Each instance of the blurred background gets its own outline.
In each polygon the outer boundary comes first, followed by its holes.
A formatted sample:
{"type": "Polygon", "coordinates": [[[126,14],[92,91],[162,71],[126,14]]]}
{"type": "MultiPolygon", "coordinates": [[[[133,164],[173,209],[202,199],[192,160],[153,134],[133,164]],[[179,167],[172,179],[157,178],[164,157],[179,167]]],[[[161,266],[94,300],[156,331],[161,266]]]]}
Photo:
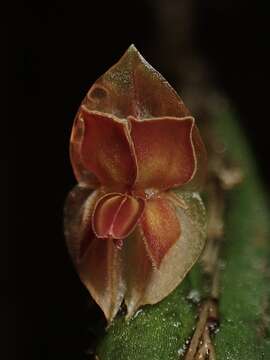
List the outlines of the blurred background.
{"type": "Polygon", "coordinates": [[[259,171],[267,187],[269,182],[268,141],[267,125],[268,121],[269,96],[267,48],[269,40],[268,21],[269,6],[267,1],[248,2],[244,1],[214,0],[148,0],[132,2],[103,2],[61,1],[41,3],[20,2],[14,6],[10,20],[10,41],[12,52],[10,57],[9,122],[11,129],[9,141],[10,168],[11,172],[8,186],[12,193],[9,202],[9,274],[8,321],[10,333],[9,360],[13,354],[18,359],[77,359],[88,359],[85,351],[92,340],[91,333],[91,321],[95,321],[90,313],[88,294],[78,279],[68,255],[63,236],[62,219],[63,204],[67,193],[75,184],[68,154],[69,138],[74,116],[82,100],[92,83],[112,65],[117,61],[130,44],[134,43],[143,55],[178,91],[193,114],[194,99],[212,86],[227,98],[237,113],[241,124],[256,157],[259,171]]]}

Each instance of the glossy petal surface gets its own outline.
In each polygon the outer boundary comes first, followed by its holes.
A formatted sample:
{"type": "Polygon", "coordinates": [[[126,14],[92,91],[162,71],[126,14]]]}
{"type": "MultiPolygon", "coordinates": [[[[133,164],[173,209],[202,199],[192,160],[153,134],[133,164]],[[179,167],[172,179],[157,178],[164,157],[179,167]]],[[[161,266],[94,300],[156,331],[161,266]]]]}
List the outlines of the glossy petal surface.
{"type": "Polygon", "coordinates": [[[97,236],[101,238],[122,239],[126,238],[133,230],[142,214],[145,205],[143,200],[139,198],[135,198],[127,195],[112,193],[104,195],[97,203],[93,215],[93,229],[97,236]]]}
{"type": "Polygon", "coordinates": [[[193,143],[192,142],[192,133],[194,125],[194,119],[191,117],[181,119],[173,118],[159,118],[140,121],[130,117],[131,127],[131,136],[134,143],[138,166],[138,173],[134,189],[156,188],[164,190],[173,187],[183,185],[191,179],[196,169],[196,162],[193,143]]]}
{"type": "Polygon", "coordinates": [[[140,227],[146,247],[154,265],[158,268],[164,256],[180,236],[181,232],[180,223],[176,214],[175,208],[172,205],[164,196],[147,201],[145,210],[140,222],[140,227]]]}

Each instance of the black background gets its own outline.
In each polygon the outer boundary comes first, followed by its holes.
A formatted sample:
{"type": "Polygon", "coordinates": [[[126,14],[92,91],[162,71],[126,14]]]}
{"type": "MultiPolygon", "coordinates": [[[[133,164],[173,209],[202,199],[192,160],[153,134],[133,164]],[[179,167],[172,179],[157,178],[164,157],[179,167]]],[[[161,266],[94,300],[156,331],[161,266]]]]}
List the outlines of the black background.
{"type": "MultiPolygon", "coordinates": [[[[8,141],[10,171],[8,181],[9,195],[9,250],[7,282],[9,286],[8,311],[3,310],[9,326],[8,360],[13,355],[22,360],[27,359],[87,359],[83,353],[91,339],[87,329],[91,320],[88,310],[88,294],[79,281],[69,259],[63,238],[62,221],[62,210],[65,197],[75,183],[68,156],[69,137],[74,116],[81,101],[91,84],[117,60],[131,43],[135,43],[137,47],[151,64],[162,72],[165,65],[159,62],[158,52],[159,42],[158,22],[151,2],[80,2],[59,1],[55,2],[14,4],[10,18],[11,70],[8,120],[11,130],[8,141]]],[[[259,168],[266,185],[269,180],[268,149],[268,120],[269,94],[267,78],[268,71],[267,52],[268,31],[266,2],[223,1],[197,0],[196,4],[194,33],[196,45],[215,75],[217,86],[226,93],[238,112],[257,159],[259,168]]],[[[174,85],[174,80],[163,71],[164,76],[174,85]]]]}

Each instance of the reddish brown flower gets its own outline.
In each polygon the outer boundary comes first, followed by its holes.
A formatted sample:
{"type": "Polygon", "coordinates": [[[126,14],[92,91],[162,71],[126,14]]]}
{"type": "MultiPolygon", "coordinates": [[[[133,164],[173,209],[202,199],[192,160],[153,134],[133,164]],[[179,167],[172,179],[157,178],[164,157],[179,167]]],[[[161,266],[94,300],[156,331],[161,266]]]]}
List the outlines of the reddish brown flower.
{"type": "Polygon", "coordinates": [[[80,107],[74,123],[71,139],[71,158],[73,167],[79,186],[71,192],[67,203],[66,232],[70,252],[81,278],[95,300],[100,305],[108,320],[113,320],[124,298],[130,317],[140,305],[159,302],[178,285],[197,259],[203,249],[205,236],[205,215],[203,206],[198,194],[192,190],[205,173],[206,163],[205,150],[194,120],[178,96],[165,80],[145,60],[132,45],[118,63],[100,78],[93,85],[80,107]]]}

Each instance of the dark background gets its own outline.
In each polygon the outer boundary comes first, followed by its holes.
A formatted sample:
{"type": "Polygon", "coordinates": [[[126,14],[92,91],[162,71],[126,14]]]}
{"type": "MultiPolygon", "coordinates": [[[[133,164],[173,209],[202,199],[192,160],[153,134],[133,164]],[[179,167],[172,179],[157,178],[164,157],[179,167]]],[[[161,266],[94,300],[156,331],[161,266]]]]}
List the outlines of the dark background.
{"type": "MultiPolygon", "coordinates": [[[[166,63],[166,54],[159,52],[162,32],[159,19],[162,13],[175,6],[175,1],[148,1],[143,2],[95,2],[67,1],[15,4],[10,16],[9,27],[11,50],[10,60],[8,122],[11,130],[8,138],[9,160],[9,237],[8,278],[4,279],[9,286],[9,296],[3,295],[3,299],[8,301],[8,313],[3,307],[9,330],[8,359],[15,355],[17,359],[66,359],[88,359],[84,352],[92,339],[89,325],[92,320],[88,303],[88,294],[79,281],[68,256],[63,237],[62,212],[65,197],[75,183],[68,155],[69,137],[74,116],[81,101],[92,83],[113,64],[118,60],[130,43],[134,43],[148,61],[162,73],[174,85],[175,80],[166,63]]],[[[196,50],[204,59],[215,80],[216,86],[225,93],[238,112],[243,128],[247,135],[257,159],[259,170],[266,185],[269,181],[268,148],[268,132],[269,84],[266,79],[269,65],[266,58],[269,36],[267,18],[268,8],[264,2],[225,1],[195,0],[194,4],[192,36],[196,50]]],[[[181,27],[177,22],[177,14],[173,11],[172,26],[181,27]]],[[[3,332],[7,334],[7,328],[2,327],[3,332]]]]}

